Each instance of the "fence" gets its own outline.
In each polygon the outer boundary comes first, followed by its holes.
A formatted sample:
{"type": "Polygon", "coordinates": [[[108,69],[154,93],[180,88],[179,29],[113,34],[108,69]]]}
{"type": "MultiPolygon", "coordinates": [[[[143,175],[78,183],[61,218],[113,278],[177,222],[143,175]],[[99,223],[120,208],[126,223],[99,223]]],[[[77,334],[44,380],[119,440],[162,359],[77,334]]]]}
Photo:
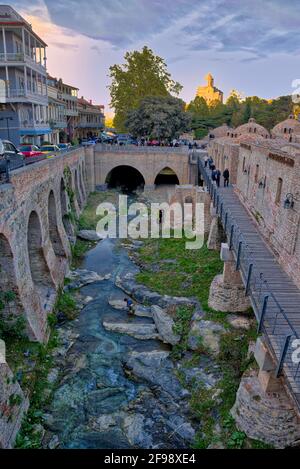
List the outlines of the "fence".
{"type": "MultiPolygon", "coordinates": [[[[280,303],[278,289],[275,294],[258,262],[254,246],[249,246],[239,225],[228,204],[222,196],[221,192],[213,182],[200,157],[198,161],[200,171],[212,199],[216,212],[220,219],[227,237],[229,246],[234,255],[237,271],[239,269],[246,288],[246,294],[250,297],[258,323],[258,332],[264,334],[271,352],[277,363],[275,374],[277,377],[284,371],[289,386],[296,399],[297,403],[300,409],[300,359],[293,359],[296,349],[300,349],[299,319],[300,292],[297,292],[296,297],[292,298],[288,290],[289,285],[281,286],[280,296],[290,297],[290,304],[287,312],[280,303]]],[[[280,278],[280,265],[272,271],[280,278]]],[[[295,293],[295,287],[290,280],[290,289],[295,293]]],[[[272,272],[267,275],[272,279],[272,272]]],[[[266,246],[266,256],[268,251],[266,246]]]]}
{"type": "Polygon", "coordinates": [[[101,152],[125,153],[165,153],[169,153],[188,154],[189,150],[187,146],[174,147],[160,146],[139,146],[127,144],[123,145],[111,144],[113,145],[107,144],[97,144],[95,150],[101,152]]]}

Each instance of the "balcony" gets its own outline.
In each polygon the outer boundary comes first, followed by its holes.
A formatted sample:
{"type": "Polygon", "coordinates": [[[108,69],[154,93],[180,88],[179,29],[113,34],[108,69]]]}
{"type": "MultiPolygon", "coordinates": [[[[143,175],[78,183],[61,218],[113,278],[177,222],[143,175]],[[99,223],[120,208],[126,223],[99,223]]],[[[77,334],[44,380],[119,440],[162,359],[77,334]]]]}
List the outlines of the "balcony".
{"type": "Polygon", "coordinates": [[[49,125],[51,129],[63,129],[67,127],[67,121],[62,119],[60,120],[56,119],[53,119],[49,120],[49,125]]]}
{"type": "Polygon", "coordinates": [[[48,96],[42,94],[38,92],[34,92],[27,90],[26,92],[24,88],[17,89],[8,87],[6,88],[0,88],[0,103],[5,103],[30,102],[38,104],[44,105],[48,104],[48,96]]]}
{"type": "Polygon", "coordinates": [[[20,134],[23,135],[40,135],[47,134],[51,133],[51,129],[47,121],[42,121],[25,120],[20,122],[20,134]]]}
{"type": "Polygon", "coordinates": [[[22,64],[24,65],[28,65],[35,68],[36,69],[41,73],[45,75],[46,73],[46,66],[39,62],[35,62],[34,58],[29,55],[19,52],[17,53],[0,53],[0,64],[11,65],[13,64],[18,65],[22,64]]]}

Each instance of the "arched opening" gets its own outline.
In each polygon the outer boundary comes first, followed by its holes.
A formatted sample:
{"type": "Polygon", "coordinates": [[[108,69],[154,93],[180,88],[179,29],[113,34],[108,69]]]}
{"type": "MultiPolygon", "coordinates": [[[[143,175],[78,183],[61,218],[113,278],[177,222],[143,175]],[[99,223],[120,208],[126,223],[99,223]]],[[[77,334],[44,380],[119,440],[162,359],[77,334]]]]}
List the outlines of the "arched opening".
{"type": "Polygon", "coordinates": [[[15,318],[23,313],[23,309],[20,300],[15,274],[13,256],[8,239],[2,234],[0,234],[0,317],[6,322],[13,322],[15,318]]]}
{"type": "Polygon", "coordinates": [[[155,185],[175,185],[175,184],[179,185],[179,180],[176,174],[171,168],[167,167],[163,169],[162,169],[158,175],[156,177],[155,181],[155,185]]]}
{"type": "Polygon", "coordinates": [[[54,194],[52,190],[49,195],[48,206],[48,211],[49,231],[49,235],[55,255],[59,257],[66,257],[66,256],[61,239],[58,228],[57,223],[57,219],[56,204],[54,194]]]}
{"type": "Polygon", "coordinates": [[[27,235],[28,251],[30,266],[32,280],[40,296],[43,301],[50,297],[50,296],[54,290],[54,286],[47,263],[44,256],[42,245],[42,235],[40,221],[37,214],[34,210],[30,215],[28,223],[27,235]]]}
{"type": "Polygon", "coordinates": [[[79,184],[81,192],[83,199],[85,196],[84,179],[83,174],[83,170],[82,166],[79,166],[79,184]]]}
{"type": "Polygon", "coordinates": [[[76,169],[75,170],[74,175],[74,179],[75,189],[76,197],[78,204],[81,209],[82,206],[82,201],[79,186],[79,182],[78,173],[76,169]]]}
{"type": "Polygon", "coordinates": [[[70,218],[70,214],[68,209],[67,196],[66,188],[65,183],[63,178],[62,177],[60,187],[60,191],[61,211],[63,224],[67,235],[69,237],[73,236],[73,231],[72,224],[70,218]]]}
{"type": "Polygon", "coordinates": [[[105,183],[108,184],[108,188],[116,188],[120,189],[125,192],[130,192],[134,191],[138,189],[143,189],[145,182],[144,178],[140,172],[136,169],[130,166],[122,165],[123,166],[118,166],[111,170],[107,176],[105,183]]]}

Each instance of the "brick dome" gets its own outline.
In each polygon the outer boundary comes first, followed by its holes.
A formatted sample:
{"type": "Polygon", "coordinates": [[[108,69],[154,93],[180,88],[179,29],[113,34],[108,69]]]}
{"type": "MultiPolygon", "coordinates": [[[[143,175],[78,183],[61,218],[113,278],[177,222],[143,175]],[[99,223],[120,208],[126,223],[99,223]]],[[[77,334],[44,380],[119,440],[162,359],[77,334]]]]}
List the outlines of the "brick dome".
{"type": "Polygon", "coordinates": [[[274,127],[271,132],[273,136],[278,137],[276,136],[281,137],[291,140],[291,138],[289,137],[296,135],[300,136],[300,123],[299,121],[295,119],[293,115],[290,115],[287,119],[282,122],[281,122],[274,127]]]}
{"type": "Polygon", "coordinates": [[[264,138],[269,138],[270,136],[269,131],[256,122],[254,118],[250,118],[248,122],[248,123],[241,125],[238,127],[233,131],[234,135],[234,137],[239,137],[240,135],[247,134],[254,134],[260,136],[264,138]]]}

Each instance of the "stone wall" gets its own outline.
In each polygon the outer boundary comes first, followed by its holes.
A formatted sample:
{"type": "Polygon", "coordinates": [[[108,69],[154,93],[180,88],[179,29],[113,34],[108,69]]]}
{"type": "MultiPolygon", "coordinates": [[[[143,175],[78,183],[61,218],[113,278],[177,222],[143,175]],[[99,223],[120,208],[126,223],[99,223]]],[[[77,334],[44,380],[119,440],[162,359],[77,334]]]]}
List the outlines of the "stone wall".
{"type": "MultiPolygon", "coordinates": [[[[67,193],[74,192],[73,210],[79,214],[87,195],[86,183],[89,179],[92,153],[83,149],[77,149],[66,154],[42,161],[32,166],[24,167],[12,173],[10,183],[0,185],[0,270],[6,272],[8,276],[1,276],[0,283],[0,291],[14,291],[16,298],[15,303],[11,309],[25,317],[28,335],[32,340],[43,341],[47,340],[47,316],[54,304],[57,290],[63,281],[71,252],[66,221],[68,213],[71,209],[67,193]],[[64,168],[69,168],[67,173],[64,168]]],[[[93,182],[89,182],[88,190],[92,190],[93,182]]]]}
{"type": "Polygon", "coordinates": [[[259,229],[266,239],[273,251],[277,254],[279,262],[300,287],[300,239],[299,232],[300,210],[299,200],[300,192],[300,148],[290,146],[279,150],[266,145],[242,145],[240,149],[237,184],[236,191],[242,202],[252,215],[259,229]],[[294,208],[284,209],[284,201],[288,193],[292,193],[295,199],[294,208]],[[281,191],[278,189],[281,184],[281,191]]]}
{"type": "Polygon", "coordinates": [[[28,410],[29,404],[28,398],[24,394],[19,385],[15,380],[13,374],[6,363],[0,363],[0,449],[7,449],[13,447],[17,433],[19,430],[24,413],[28,410]]]}
{"type": "Polygon", "coordinates": [[[193,166],[189,164],[189,154],[186,152],[181,152],[174,150],[174,152],[151,149],[152,151],[139,149],[139,151],[116,151],[112,150],[102,151],[101,146],[96,146],[95,151],[95,186],[105,186],[109,173],[115,168],[119,166],[131,166],[141,173],[145,181],[145,188],[154,186],[154,183],[157,176],[164,168],[168,168],[172,169],[178,178],[180,185],[194,183],[197,170],[193,166]]]}

